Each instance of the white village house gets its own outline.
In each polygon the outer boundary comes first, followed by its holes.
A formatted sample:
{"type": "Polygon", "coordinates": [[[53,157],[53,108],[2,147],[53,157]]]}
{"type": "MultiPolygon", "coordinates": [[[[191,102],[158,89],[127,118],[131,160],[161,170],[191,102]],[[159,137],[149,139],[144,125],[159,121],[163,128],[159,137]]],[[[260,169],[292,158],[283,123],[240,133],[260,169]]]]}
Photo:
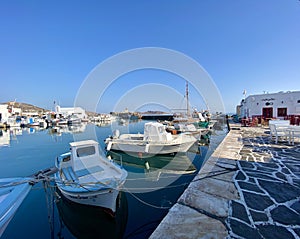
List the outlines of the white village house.
{"type": "Polygon", "coordinates": [[[9,111],[8,106],[7,104],[0,104],[0,122],[5,123],[3,122],[7,122],[8,118],[11,114],[9,111]]]}
{"type": "Polygon", "coordinates": [[[55,113],[64,116],[62,117],[67,117],[73,115],[74,115],[81,119],[85,119],[87,118],[87,114],[86,114],[85,110],[80,107],[61,107],[58,105],[56,105],[55,108],[55,113]]]}
{"type": "Polygon", "coordinates": [[[241,118],[254,118],[254,117],[266,119],[292,119],[296,118],[296,119],[300,118],[300,91],[292,91],[282,92],[275,93],[269,93],[253,95],[250,95],[241,101],[241,104],[237,107],[241,118]]]}
{"type": "Polygon", "coordinates": [[[8,103],[10,104],[0,104],[0,123],[4,123],[8,121],[8,118],[14,115],[21,115],[22,113],[22,112],[21,108],[17,108],[13,106],[13,103],[8,103]]]}

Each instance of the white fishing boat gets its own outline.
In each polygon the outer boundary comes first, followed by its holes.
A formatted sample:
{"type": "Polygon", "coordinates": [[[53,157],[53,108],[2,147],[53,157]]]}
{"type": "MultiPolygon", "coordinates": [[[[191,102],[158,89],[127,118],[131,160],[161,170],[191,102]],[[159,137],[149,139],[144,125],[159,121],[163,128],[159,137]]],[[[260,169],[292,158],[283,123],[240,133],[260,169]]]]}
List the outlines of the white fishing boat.
{"type": "Polygon", "coordinates": [[[125,152],[129,152],[155,154],[168,154],[180,152],[186,152],[195,142],[197,139],[190,134],[182,134],[172,135],[171,133],[167,132],[164,125],[160,123],[154,122],[149,122],[144,125],[144,134],[121,134],[121,136],[117,130],[113,137],[108,137],[105,141],[108,151],[113,150],[119,150],[125,152]]]}
{"type": "Polygon", "coordinates": [[[32,186],[29,182],[30,182],[30,178],[3,178],[5,179],[0,179],[0,238],[3,233],[16,212],[19,207],[29,192],[32,186]]]}
{"type": "Polygon", "coordinates": [[[7,124],[10,128],[14,127],[18,128],[21,127],[21,123],[19,121],[18,123],[15,116],[10,116],[10,118],[9,116],[7,120],[7,124]]]}
{"type": "Polygon", "coordinates": [[[118,165],[104,157],[100,155],[99,150],[98,142],[91,140],[74,142],[70,143],[70,152],[60,155],[56,161],[56,166],[59,170],[55,175],[56,183],[62,194],[68,199],[77,203],[108,208],[114,213],[116,210],[116,198],[127,177],[127,171],[123,169],[118,165]]]}
{"type": "Polygon", "coordinates": [[[75,115],[72,115],[68,117],[67,124],[70,125],[74,125],[81,124],[81,118],[79,118],[79,117],[75,115]]]}

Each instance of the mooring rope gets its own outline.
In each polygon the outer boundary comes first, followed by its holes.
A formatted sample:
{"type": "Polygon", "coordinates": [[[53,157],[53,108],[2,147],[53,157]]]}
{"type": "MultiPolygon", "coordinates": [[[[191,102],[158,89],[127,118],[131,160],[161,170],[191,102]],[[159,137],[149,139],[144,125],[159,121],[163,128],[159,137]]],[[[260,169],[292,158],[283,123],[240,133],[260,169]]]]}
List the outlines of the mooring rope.
{"type": "Polygon", "coordinates": [[[47,209],[48,219],[48,223],[50,228],[51,238],[55,239],[54,238],[54,192],[53,187],[50,186],[50,181],[48,180],[44,180],[42,181],[45,194],[47,209]]]}
{"type": "Polygon", "coordinates": [[[171,207],[172,206],[168,207],[160,206],[153,205],[141,199],[129,191],[127,190],[125,191],[128,193],[140,202],[146,205],[147,206],[152,207],[158,209],[170,209],[171,207]]]}

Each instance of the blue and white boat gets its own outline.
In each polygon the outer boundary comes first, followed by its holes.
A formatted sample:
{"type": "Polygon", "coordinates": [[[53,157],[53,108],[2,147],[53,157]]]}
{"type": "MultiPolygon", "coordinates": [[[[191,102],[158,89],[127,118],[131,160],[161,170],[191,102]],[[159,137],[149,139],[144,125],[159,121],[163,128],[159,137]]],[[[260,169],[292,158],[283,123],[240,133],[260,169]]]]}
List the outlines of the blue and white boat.
{"type": "Polygon", "coordinates": [[[74,142],[70,143],[70,152],[60,155],[56,161],[56,166],[59,171],[55,174],[55,178],[58,188],[65,197],[70,200],[77,203],[82,204],[102,207],[110,209],[114,214],[116,210],[116,201],[119,191],[122,187],[127,177],[127,171],[122,168],[118,165],[105,157],[100,155],[99,150],[98,142],[90,140],[74,142]]]}
{"type": "Polygon", "coordinates": [[[33,179],[27,178],[3,178],[5,179],[0,179],[0,238],[3,233],[16,212],[19,207],[29,192],[32,186],[33,185],[29,182],[33,179]]]}

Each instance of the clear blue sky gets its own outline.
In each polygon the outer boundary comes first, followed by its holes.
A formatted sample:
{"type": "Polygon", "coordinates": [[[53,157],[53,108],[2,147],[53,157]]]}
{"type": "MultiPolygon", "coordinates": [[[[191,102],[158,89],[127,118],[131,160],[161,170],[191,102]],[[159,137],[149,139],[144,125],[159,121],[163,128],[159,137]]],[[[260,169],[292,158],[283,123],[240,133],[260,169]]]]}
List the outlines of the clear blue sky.
{"type": "MultiPolygon", "coordinates": [[[[300,90],[300,0],[235,0],[155,1],[96,1],[11,1],[2,0],[0,4],[0,81],[1,85],[0,102],[17,99],[18,102],[24,102],[51,109],[54,99],[64,106],[72,106],[77,92],[84,79],[94,67],[109,57],[126,50],[143,47],[160,47],[172,49],[183,53],[196,60],[212,77],[222,95],[226,112],[234,112],[236,106],[243,97],[242,93],[245,88],[248,94],[258,94],[264,91],[272,92],[300,90]]],[[[146,71],[142,74],[132,74],[116,81],[104,96],[99,107],[99,111],[109,111],[114,108],[119,97],[131,89],[143,83],[166,83],[184,95],[184,81],[169,74],[153,71],[146,71]]],[[[196,107],[203,108],[201,101],[191,88],[191,104],[196,107]]]]}

